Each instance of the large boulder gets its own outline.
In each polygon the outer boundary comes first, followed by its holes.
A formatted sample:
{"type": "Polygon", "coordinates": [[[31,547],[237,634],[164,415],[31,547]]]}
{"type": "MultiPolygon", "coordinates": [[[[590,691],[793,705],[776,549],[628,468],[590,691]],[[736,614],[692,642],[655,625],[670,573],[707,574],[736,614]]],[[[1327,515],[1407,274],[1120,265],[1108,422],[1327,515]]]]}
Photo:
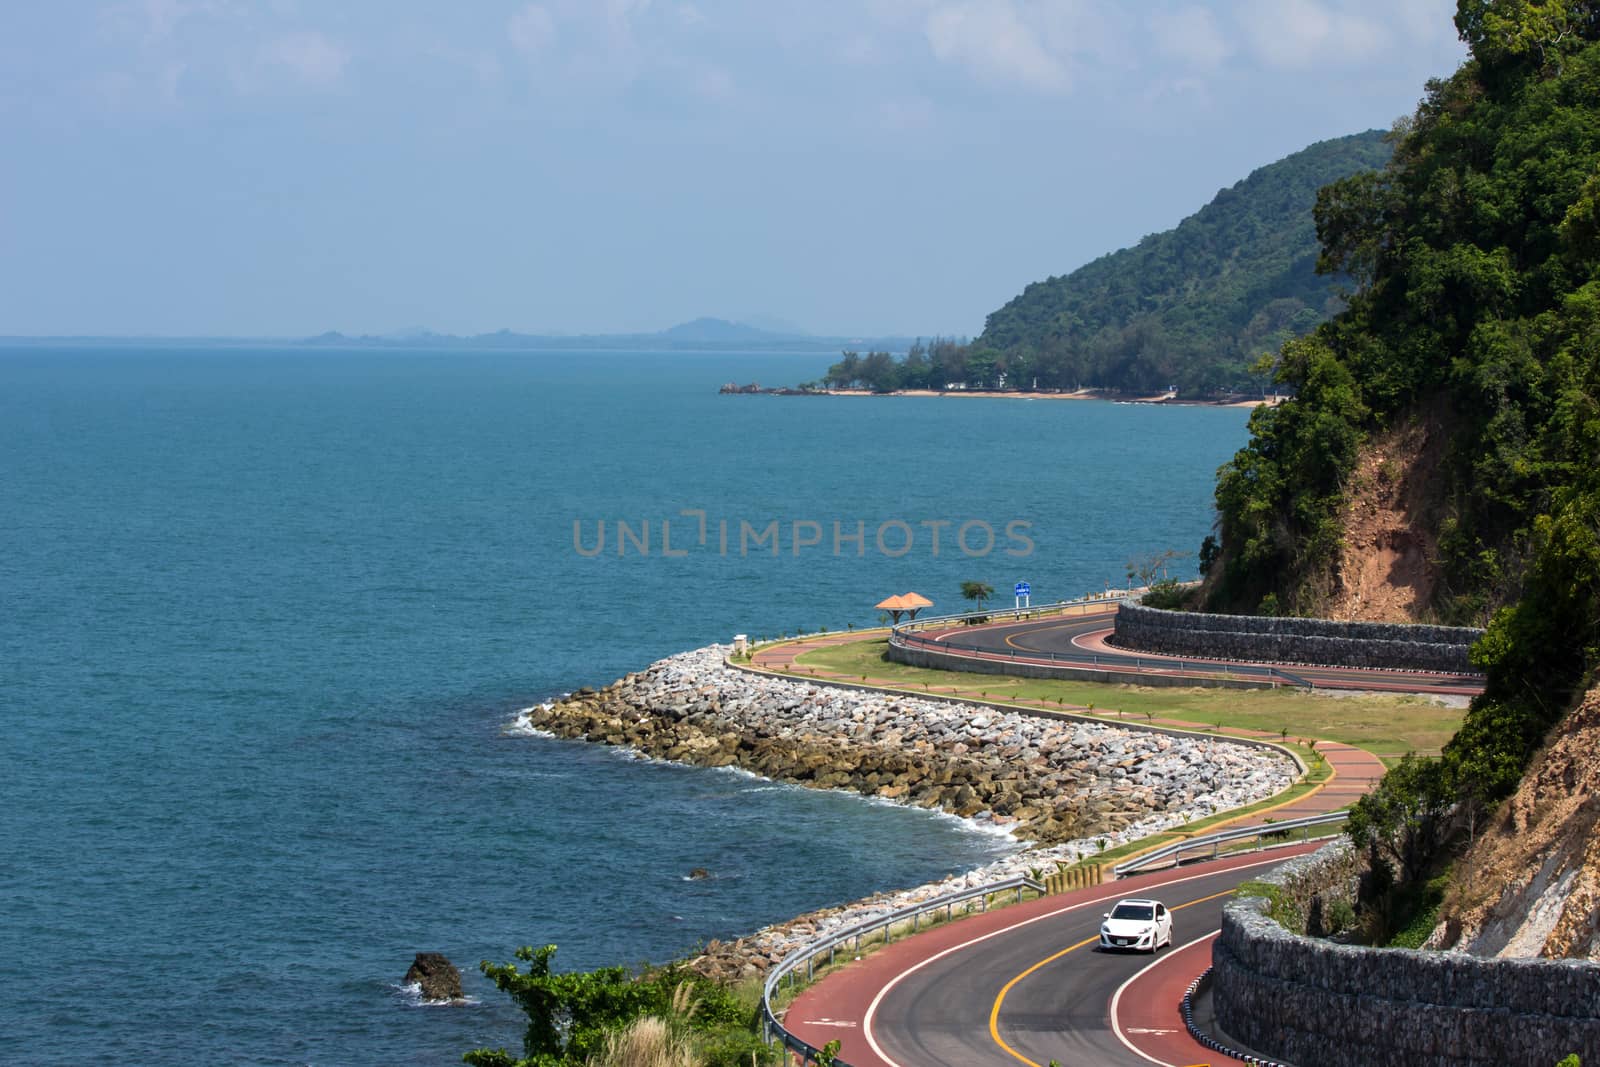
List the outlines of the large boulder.
{"type": "Polygon", "coordinates": [[[402,980],[407,984],[418,983],[423,999],[433,1001],[455,1000],[463,997],[460,971],[441,953],[419,953],[402,980]]]}

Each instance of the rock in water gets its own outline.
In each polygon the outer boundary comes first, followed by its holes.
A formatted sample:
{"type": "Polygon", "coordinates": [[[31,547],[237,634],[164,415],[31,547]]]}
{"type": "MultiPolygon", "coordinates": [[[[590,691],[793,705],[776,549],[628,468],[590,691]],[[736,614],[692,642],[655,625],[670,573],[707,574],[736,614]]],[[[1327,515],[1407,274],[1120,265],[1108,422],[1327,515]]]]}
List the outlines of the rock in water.
{"type": "Polygon", "coordinates": [[[710,878],[710,872],[704,868],[696,867],[689,871],[688,880],[705,880],[710,878]]]}
{"type": "Polygon", "coordinates": [[[408,984],[415,982],[420,986],[422,998],[433,1001],[459,999],[463,997],[460,972],[442,953],[419,953],[402,981],[408,984]]]}

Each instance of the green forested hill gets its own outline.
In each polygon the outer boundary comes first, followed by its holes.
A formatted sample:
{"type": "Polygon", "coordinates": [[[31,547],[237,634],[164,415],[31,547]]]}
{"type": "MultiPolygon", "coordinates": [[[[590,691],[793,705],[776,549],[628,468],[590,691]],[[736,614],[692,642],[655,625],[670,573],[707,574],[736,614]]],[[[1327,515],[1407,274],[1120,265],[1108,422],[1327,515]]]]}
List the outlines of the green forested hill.
{"type": "Polygon", "coordinates": [[[1337,293],[1349,280],[1316,275],[1318,244],[1311,210],[1320,186],[1385,165],[1391,155],[1385,133],[1370,131],[1316,144],[1250,174],[1172,230],[1147,237],[1135,246],[1102,257],[1069,274],[1035,283],[990,316],[973,349],[993,348],[1014,382],[1039,380],[1040,386],[1070,388],[1081,385],[1130,390],[1155,390],[1174,384],[1186,392],[1211,392],[1249,385],[1248,366],[1289,337],[1306,333],[1340,306],[1337,293]]]}
{"type": "Polygon", "coordinates": [[[1363,810],[1370,826],[1431,848],[1446,836],[1448,819],[1472,817],[1513,788],[1529,757],[1600,668],[1600,0],[1460,0],[1455,22],[1472,56],[1451,78],[1430,83],[1414,117],[1401,125],[1393,161],[1383,172],[1347,178],[1319,194],[1316,217],[1325,266],[1351,274],[1360,284],[1345,312],[1282,349],[1277,374],[1295,399],[1253,413],[1251,442],[1218,476],[1221,553],[1204,552],[1211,606],[1222,609],[1312,611],[1334,583],[1342,535],[1340,514],[1364,450],[1376,434],[1430,418],[1446,427],[1428,521],[1438,539],[1436,614],[1451,621],[1490,621],[1474,655],[1489,681],[1441,761],[1418,763],[1363,810]]]}

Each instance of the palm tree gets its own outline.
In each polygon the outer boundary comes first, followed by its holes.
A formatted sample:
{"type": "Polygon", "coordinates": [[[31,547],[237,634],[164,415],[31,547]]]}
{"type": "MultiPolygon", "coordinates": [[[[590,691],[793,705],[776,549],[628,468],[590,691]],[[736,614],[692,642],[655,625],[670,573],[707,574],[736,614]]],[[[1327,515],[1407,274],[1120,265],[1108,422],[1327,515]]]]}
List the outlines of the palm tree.
{"type": "Polygon", "coordinates": [[[974,581],[964,581],[961,585],[962,596],[966,599],[977,602],[979,610],[982,610],[986,601],[994,595],[993,587],[985,583],[974,581]]]}

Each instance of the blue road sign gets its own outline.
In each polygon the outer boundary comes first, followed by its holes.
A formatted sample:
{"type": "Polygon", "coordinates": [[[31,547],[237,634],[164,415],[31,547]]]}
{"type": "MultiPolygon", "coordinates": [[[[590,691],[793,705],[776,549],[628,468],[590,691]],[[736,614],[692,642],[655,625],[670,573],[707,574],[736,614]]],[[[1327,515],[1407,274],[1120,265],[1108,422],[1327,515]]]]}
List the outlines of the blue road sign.
{"type": "Polygon", "coordinates": [[[1017,582],[1014,588],[1014,595],[1020,597],[1031,596],[1031,585],[1027,582],[1017,582]]]}

